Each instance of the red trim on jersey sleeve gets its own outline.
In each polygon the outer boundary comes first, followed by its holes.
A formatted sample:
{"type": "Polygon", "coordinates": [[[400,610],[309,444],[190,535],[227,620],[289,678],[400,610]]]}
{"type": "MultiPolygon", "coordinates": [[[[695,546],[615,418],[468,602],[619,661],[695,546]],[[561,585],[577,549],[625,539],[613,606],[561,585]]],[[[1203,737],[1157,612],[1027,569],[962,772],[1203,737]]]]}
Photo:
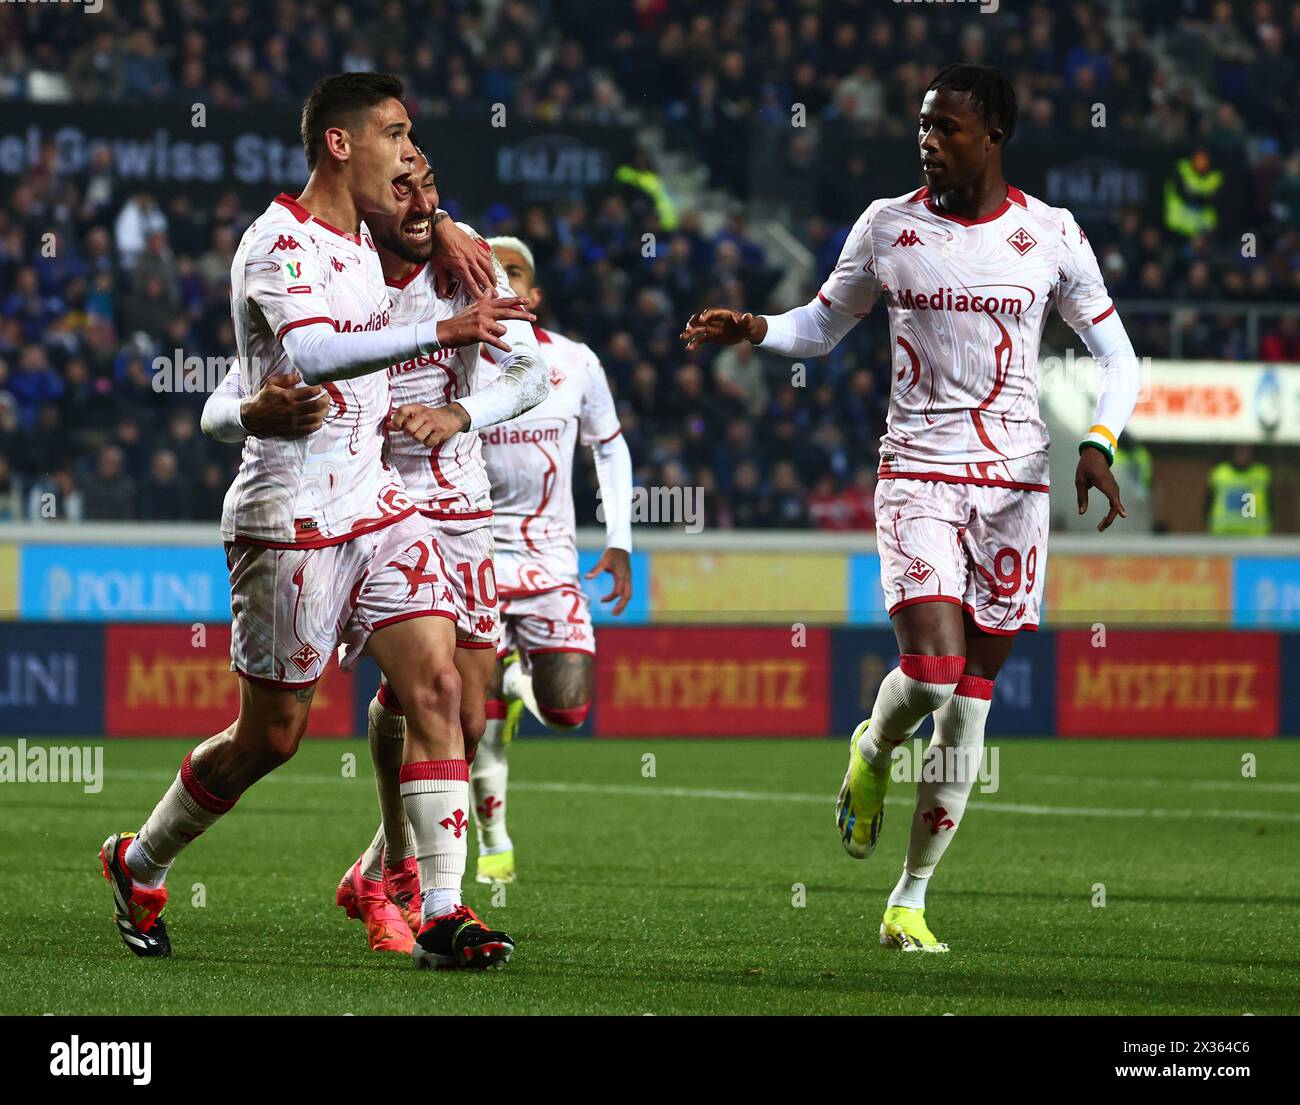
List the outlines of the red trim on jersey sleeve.
{"type": "Polygon", "coordinates": [[[276,336],[277,340],[281,340],[284,334],[291,330],[299,327],[321,323],[326,323],[331,325],[337,332],[338,326],[336,320],[322,316],[313,317],[292,321],[281,327],[276,336]]]}
{"type": "Polygon", "coordinates": [[[833,308],[832,302],[819,290],[817,294],[819,299],[828,307],[833,308]]]}
{"type": "Polygon", "coordinates": [[[1113,303],[1109,308],[1099,315],[1092,319],[1090,325],[1096,325],[1111,315],[1116,310],[1116,306],[1113,303]]]}
{"type": "Polygon", "coordinates": [[[595,444],[603,445],[613,440],[621,435],[622,432],[621,427],[606,438],[600,440],[595,444]]]}
{"type": "Polygon", "coordinates": [[[428,263],[423,261],[405,278],[396,281],[385,279],[386,286],[400,290],[404,290],[408,286],[420,275],[423,273],[428,263]]]}

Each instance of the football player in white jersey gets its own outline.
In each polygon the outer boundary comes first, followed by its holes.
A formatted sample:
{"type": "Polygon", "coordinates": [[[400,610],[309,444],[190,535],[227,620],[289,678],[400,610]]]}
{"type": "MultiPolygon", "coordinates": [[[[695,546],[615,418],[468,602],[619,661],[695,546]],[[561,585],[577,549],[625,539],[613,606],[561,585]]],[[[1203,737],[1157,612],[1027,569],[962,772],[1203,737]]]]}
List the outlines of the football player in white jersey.
{"type": "Polygon", "coordinates": [[[883,680],[870,717],[852,735],[849,766],[835,808],[842,845],[854,859],[870,856],[880,834],[891,754],[932,713],[936,727],[916,802],[902,876],[891,895],[880,928],[880,944],[908,951],[946,952],[925,922],[925,888],[960,822],[978,769],[994,683],[1019,631],[1036,629],[1045,579],[1048,520],[1047,432],[1039,414],[1036,376],[1039,342],[1050,306],[1076,331],[1100,366],[1100,388],[1092,427],[1081,443],[1075,481],[1079,514],[1085,513],[1088,489],[1097,488],[1110,504],[1099,531],[1125,514],[1111,466],[1115,442],[1135,406],[1138,364],[1085,235],[1069,212],[1025,195],[1002,178],[1002,153],[1017,121],[1014,89],[998,69],[953,64],[934,77],[920,107],[918,138],[925,188],[870,204],[851,231],[835,268],[810,304],[767,317],[715,308],[694,314],[681,335],[691,349],[701,342],[750,343],[794,358],[827,354],[881,297],[887,305],[894,365],[887,432],[881,443],[876,513],[882,584],[901,653],[900,665],[883,680]]]}
{"type": "MultiPolygon", "coordinates": [[[[595,643],[588,601],[579,581],[572,479],[575,447],[579,441],[593,451],[606,530],[606,548],[586,578],[611,573],[612,614],[621,615],[633,595],[630,566],[633,466],[603,367],[590,347],[535,325],[539,346],[550,375],[551,396],[525,414],[479,434],[492,493],[497,579],[501,599],[502,657],[489,699],[487,729],[470,773],[479,839],[478,882],[513,881],[516,873],[514,847],[506,828],[507,748],[524,708],[551,730],[569,731],[583,724],[592,702],[595,643]]],[[[531,249],[516,237],[489,239],[515,293],[535,312],[541,301],[531,249]]]]}
{"type": "MultiPolygon", "coordinates": [[[[548,395],[546,372],[531,328],[497,320],[535,319],[518,310],[524,298],[515,296],[486,243],[468,226],[459,227],[478,254],[492,265],[497,287],[482,295],[462,279],[441,281],[449,259],[435,249],[435,229],[447,215],[439,210],[434,173],[421,153],[414,176],[417,183],[394,216],[375,215],[366,223],[376,243],[396,325],[436,319],[441,347],[428,356],[409,358],[388,367],[389,383],[396,411],[389,421],[389,452],[408,496],[436,527],[438,565],[456,625],[455,666],[461,681],[460,723],[470,764],[485,724],[485,691],[494,668],[499,632],[497,591],[492,568],[491,499],[479,448],[478,430],[528,410],[548,395]],[[481,363],[492,369],[486,385],[478,386],[481,363]]],[[[400,783],[405,727],[402,704],[390,682],[384,681],[369,709],[369,738],[376,771],[382,822],[372,842],[339,882],[335,902],[365,924],[373,950],[409,952],[420,923],[420,882],[411,829],[404,815],[400,783]]],[[[243,439],[235,405],[244,402],[243,384],[235,367],[205,407],[204,427],[221,439],[243,439]]]]}
{"type": "Polygon", "coordinates": [[[195,748],[139,833],[113,833],[100,850],[103,873],[113,887],[118,934],[133,954],[153,957],[171,954],[164,920],[166,873],[183,848],[219,821],[247,788],[293,755],[303,735],[315,687],[331,654],[340,646],[345,669],[368,652],[406,701],[408,736],[400,783],[424,887],[422,926],[411,953],[421,967],[502,966],[514,949],[507,934],[490,930],[461,901],[469,770],[459,720],[459,678],[454,665],[454,603],[434,526],[420,515],[382,453],[390,402],[386,369],[391,363],[436,352],[443,324],[428,320],[392,327],[388,288],[363,218],[395,215],[411,192],[416,159],[400,80],[382,73],[350,73],[322,79],[303,108],[302,135],[311,177],[299,197],[279,196],[245,233],[232,265],[232,308],[241,372],[250,392],[260,395],[268,379],[291,374],[329,394],[329,413],[307,437],[249,437],[238,476],[227,494],[221,527],[232,578],[232,668],[240,674],[240,713],[233,725],[195,748]]]}

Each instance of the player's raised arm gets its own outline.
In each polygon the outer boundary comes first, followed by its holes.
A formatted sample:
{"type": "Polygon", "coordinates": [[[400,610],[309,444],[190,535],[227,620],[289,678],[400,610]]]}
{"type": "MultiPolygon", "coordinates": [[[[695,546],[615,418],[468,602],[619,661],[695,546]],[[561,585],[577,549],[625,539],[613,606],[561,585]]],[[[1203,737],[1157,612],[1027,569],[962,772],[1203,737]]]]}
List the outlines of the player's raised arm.
{"type": "Polygon", "coordinates": [[[1094,486],[1107,497],[1110,510],[1097,528],[1103,532],[1118,517],[1127,517],[1111,467],[1117,442],[1134,409],[1139,389],[1139,366],[1135,351],[1106,289],[1093,250],[1072,216],[1064,211],[1062,225],[1062,251],[1057,306],[1063,320],[1075,330],[1099,366],[1099,390],[1092,425],[1079,446],[1080,458],[1075,477],[1079,515],[1086,513],[1088,489],[1094,486]]]}
{"type": "Polygon", "coordinates": [[[875,204],[863,213],[848,236],[836,266],[813,301],[778,315],[744,314],[724,308],[709,308],[692,315],[680,336],[689,351],[705,341],[730,346],[745,340],[766,350],[791,357],[819,357],[831,351],[876,302],[881,286],[876,278],[871,225],[875,204]]]}

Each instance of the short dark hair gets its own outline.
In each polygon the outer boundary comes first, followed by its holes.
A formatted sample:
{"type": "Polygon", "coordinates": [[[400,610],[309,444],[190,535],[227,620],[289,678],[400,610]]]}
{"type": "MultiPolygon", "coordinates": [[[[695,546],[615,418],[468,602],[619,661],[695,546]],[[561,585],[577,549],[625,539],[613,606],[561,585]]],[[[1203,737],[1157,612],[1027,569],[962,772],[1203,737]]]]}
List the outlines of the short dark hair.
{"type": "Polygon", "coordinates": [[[990,66],[958,63],[945,66],[928,85],[927,91],[945,88],[958,92],[969,92],[971,100],[982,112],[985,125],[1003,131],[1002,145],[1009,142],[1014,132],[1018,116],[1018,106],[1014,87],[1002,71],[990,66]]]}
{"type": "Polygon", "coordinates": [[[388,99],[405,100],[404,83],[395,75],[372,72],[349,72],[324,77],[317,82],[303,107],[300,131],[309,169],[314,169],[320,153],[326,130],[345,125],[357,112],[374,107],[388,99]]]}

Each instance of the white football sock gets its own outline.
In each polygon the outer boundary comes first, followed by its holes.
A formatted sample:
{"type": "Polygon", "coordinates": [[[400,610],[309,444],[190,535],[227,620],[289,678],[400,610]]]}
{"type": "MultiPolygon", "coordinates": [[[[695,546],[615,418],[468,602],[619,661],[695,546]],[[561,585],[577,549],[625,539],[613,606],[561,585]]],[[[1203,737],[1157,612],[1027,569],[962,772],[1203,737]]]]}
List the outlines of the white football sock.
{"type": "Polygon", "coordinates": [[[993,680],[963,675],[953,696],[935,715],[935,732],[926,753],[910,833],[904,874],[890,899],[890,904],[924,906],[925,886],[959,826],[981,764],[986,721],[991,704],[993,680]]]}
{"type": "Polygon", "coordinates": [[[187,755],[176,778],[135,837],[129,842],[124,859],[133,881],[140,886],[153,889],[163,885],[168,869],[182,849],[213,825],[234,806],[235,800],[221,799],[209,793],[195,777],[187,755]]]}
{"type": "Polygon", "coordinates": [[[461,883],[466,865],[469,823],[467,813],[469,806],[468,765],[464,759],[420,761],[403,765],[400,775],[400,787],[406,813],[414,836],[422,896],[423,918],[426,922],[451,911],[461,903],[461,883]]]}
{"type": "Polygon", "coordinates": [[[914,654],[901,654],[899,667],[891,671],[882,681],[870,717],[869,728],[859,737],[858,748],[870,766],[877,772],[888,770],[894,748],[909,738],[926,718],[946,703],[952,696],[965,664],[965,658],[960,656],[926,656],[914,654]]]}
{"type": "Polygon", "coordinates": [[[480,855],[492,855],[511,850],[513,846],[506,827],[506,798],[508,778],[507,750],[503,739],[504,719],[489,717],[469,776],[475,813],[480,855]]]}

